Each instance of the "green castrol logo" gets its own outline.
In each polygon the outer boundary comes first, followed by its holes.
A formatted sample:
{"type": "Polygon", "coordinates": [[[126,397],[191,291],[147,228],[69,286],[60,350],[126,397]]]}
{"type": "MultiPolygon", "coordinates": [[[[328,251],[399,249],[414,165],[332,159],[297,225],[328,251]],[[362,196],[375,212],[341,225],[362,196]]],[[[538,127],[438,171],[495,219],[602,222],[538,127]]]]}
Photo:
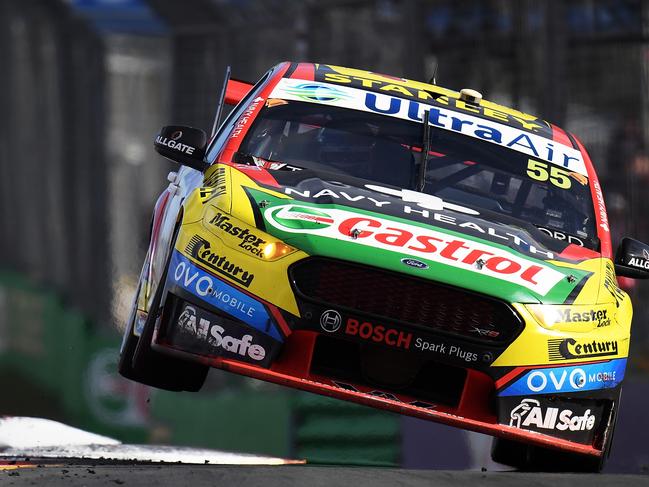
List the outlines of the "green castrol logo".
{"type": "Polygon", "coordinates": [[[272,209],[268,214],[268,218],[283,227],[294,229],[311,230],[327,228],[335,222],[329,214],[309,207],[297,206],[284,207],[272,209]]]}
{"type": "Polygon", "coordinates": [[[397,253],[403,258],[412,257],[412,261],[423,257],[427,262],[420,262],[419,267],[427,266],[433,262],[498,279],[527,288],[541,295],[545,295],[564,277],[563,273],[540,261],[532,260],[503,248],[429,228],[386,219],[380,216],[366,215],[335,208],[327,209],[327,213],[309,207],[292,204],[287,204],[266,209],[263,214],[269,225],[282,231],[295,234],[311,235],[357,246],[364,246],[369,249],[379,249],[397,253]]]}

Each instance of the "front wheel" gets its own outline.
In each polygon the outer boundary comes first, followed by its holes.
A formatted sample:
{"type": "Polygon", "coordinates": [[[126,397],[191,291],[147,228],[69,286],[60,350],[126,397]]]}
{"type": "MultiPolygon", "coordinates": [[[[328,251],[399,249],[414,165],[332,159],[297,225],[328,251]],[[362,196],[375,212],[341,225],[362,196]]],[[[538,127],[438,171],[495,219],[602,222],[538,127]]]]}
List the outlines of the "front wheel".
{"type": "MultiPolygon", "coordinates": [[[[174,391],[186,391],[195,392],[200,390],[206,378],[209,367],[170,356],[154,351],[151,347],[155,325],[159,314],[171,252],[152,301],[142,333],[139,338],[134,334],[138,297],[140,291],[141,281],[137,291],[135,300],[127,328],[118,366],[119,373],[126,378],[154,387],[174,391]]],[[[175,232],[171,242],[173,246],[177,232],[175,232]]]]}

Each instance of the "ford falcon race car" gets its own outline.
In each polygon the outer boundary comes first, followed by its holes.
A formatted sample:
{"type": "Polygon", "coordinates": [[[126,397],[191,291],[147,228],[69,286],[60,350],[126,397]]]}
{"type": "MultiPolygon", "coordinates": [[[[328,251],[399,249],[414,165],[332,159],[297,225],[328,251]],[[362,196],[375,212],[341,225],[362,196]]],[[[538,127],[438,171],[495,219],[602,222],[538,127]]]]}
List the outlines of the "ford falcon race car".
{"type": "Polygon", "coordinates": [[[624,238],[614,258],[603,193],[587,151],[573,134],[534,116],[484,100],[479,92],[467,89],[458,92],[435,85],[358,70],[320,64],[281,63],[253,85],[226,77],[212,136],[192,127],[165,126],[155,140],[156,151],[181,165],[155,205],[150,242],[123,342],[119,370],[124,377],[164,389],[195,391],[201,387],[209,367],[492,435],[494,460],[521,468],[599,470],[610,450],[628,353],[632,312],[629,296],[619,288],[616,276],[648,277],[649,247],[635,240],[624,238]],[[235,107],[219,125],[222,104],[235,107]]]}

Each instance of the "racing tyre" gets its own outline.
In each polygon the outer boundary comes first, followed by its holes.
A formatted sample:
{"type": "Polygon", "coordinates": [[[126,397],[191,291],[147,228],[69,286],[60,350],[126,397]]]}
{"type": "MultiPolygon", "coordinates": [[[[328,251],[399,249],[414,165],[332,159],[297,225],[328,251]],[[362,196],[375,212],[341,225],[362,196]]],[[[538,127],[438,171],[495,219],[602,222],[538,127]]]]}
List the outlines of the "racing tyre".
{"type": "Polygon", "coordinates": [[[138,381],[137,375],[135,373],[132,366],[132,361],[139,338],[135,336],[133,330],[137,304],[137,298],[140,292],[141,284],[139,284],[135,294],[135,299],[128,322],[120,352],[118,367],[118,371],[122,376],[134,381],[138,381]]]}
{"type": "Polygon", "coordinates": [[[515,467],[520,470],[525,471],[564,472],[598,472],[602,469],[607,453],[600,458],[586,455],[562,452],[530,445],[511,440],[500,438],[494,438],[492,445],[491,455],[493,461],[515,467]]]}
{"type": "MultiPolygon", "coordinates": [[[[203,365],[176,358],[154,351],[151,346],[155,324],[159,314],[170,258],[168,258],[164,272],[161,278],[144,326],[144,330],[139,338],[133,334],[134,321],[136,316],[137,296],[128,325],[129,331],[122,348],[118,368],[121,375],[127,378],[156,388],[174,391],[186,391],[195,392],[200,390],[206,378],[209,368],[203,365]]],[[[171,242],[175,242],[175,234],[171,242]]]]}

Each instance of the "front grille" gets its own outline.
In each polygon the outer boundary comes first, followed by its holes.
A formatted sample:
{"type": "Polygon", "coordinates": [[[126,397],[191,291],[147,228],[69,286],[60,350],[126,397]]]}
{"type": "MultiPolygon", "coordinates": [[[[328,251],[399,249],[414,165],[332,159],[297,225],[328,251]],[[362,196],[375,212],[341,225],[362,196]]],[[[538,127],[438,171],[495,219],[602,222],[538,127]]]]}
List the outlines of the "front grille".
{"type": "Polygon", "coordinates": [[[386,349],[370,343],[361,344],[338,339],[327,335],[319,335],[316,341],[310,370],[312,374],[329,377],[335,380],[347,381],[360,385],[375,387],[381,391],[404,394],[422,401],[456,407],[459,403],[465,384],[467,373],[465,369],[435,362],[426,358],[422,359],[403,351],[386,349]]]}
{"type": "Polygon", "coordinates": [[[316,257],[303,260],[290,267],[289,274],[297,294],[304,299],[331,307],[337,307],[394,321],[492,343],[511,341],[522,328],[522,321],[507,303],[492,298],[427,280],[367,266],[331,259],[316,257]]]}

